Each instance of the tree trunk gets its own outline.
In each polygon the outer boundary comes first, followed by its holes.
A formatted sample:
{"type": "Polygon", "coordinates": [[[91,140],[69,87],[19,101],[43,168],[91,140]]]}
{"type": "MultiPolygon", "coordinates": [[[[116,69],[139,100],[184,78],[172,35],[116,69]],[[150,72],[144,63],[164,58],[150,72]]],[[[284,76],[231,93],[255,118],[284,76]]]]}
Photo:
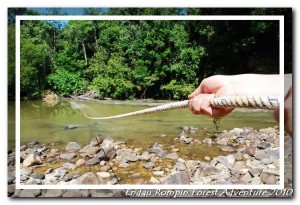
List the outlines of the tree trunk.
{"type": "Polygon", "coordinates": [[[86,66],[87,64],[87,58],[85,46],[83,42],[82,43],[83,50],[85,61],[86,66]]]}

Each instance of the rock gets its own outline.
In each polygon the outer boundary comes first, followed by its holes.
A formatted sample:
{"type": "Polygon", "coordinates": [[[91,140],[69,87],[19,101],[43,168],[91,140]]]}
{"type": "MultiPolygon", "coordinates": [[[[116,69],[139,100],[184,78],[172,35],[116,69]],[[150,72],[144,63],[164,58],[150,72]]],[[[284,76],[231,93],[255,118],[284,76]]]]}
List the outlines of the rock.
{"type": "MultiPolygon", "coordinates": [[[[62,168],[58,168],[54,170],[52,174],[53,174],[53,176],[61,179],[62,178],[68,173],[66,169],[65,171],[65,169],[61,167],[62,168]]],[[[47,174],[45,177],[46,179],[47,174]]]]}
{"type": "Polygon", "coordinates": [[[109,178],[111,176],[109,172],[97,172],[97,174],[96,172],[97,176],[103,179],[104,178],[109,178]]]}
{"type": "Polygon", "coordinates": [[[230,165],[229,164],[227,158],[223,156],[218,156],[217,159],[217,161],[228,168],[232,166],[230,165]]]}
{"type": "Polygon", "coordinates": [[[101,167],[100,170],[100,171],[105,172],[109,171],[111,168],[109,165],[105,165],[101,167]]]}
{"type": "Polygon", "coordinates": [[[279,147],[276,148],[272,149],[274,148],[269,148],[265,149],[265,152],[268,157],[263,157],[266,158],[279,158],[279,147]]]}
{"type": "Polygon", "coordinates": [[[262,163],[266,165],[273,163],[272,162],[272,160],[267,158],[265,158],[261,160],[262,163]]]}
{"type": "Polygon", "coordinates": [[[47,169],[45,173],[48,174],[54,171],[52,170],[54,169],[50,168],[48,169],[47,169]]]}
{"type": "Polygon", "coordinates": [[[25,181],[29,179],[29,176],[27,175],[21,175],[20,177],[20,181],[25,181]]]}
{"type": "Polygon", "coordinates": [[[160,184],[160,181],[154,177],[152,176],[150,179],[150,183],[155,184],[160,184]]]}
{"type": "Polygon", "coordinates": [[[190,183],[189,176],[187,172],[183,171],[178,171],[180,172],[175,172],[161,179],[160,178],[161,184],[162,184],[179,185],[183,184],[182,185],[186,184],[189,185],[190,183]]]}
{"type": "Polygon", "coordinates": [[[129,164],[125,162],[121,162],[119,165],[120,168],[125,168],[129,166],[129,164]]]}
{"type": "Polygon", "coordinates": [[[83,194],[78,190],[67,190],[67,191],[63,193],[62,197],[68,198],[72,198],[83,197],[83,194]]]}
{"type": "Polygon", "coordinates": [[[137,178],[141,177],[141,174],[139,173],[134,173],[132,174],[127,176],[130,178],[137,178]]]}
{"type": "Polygon", "coordinates": [[[241,152],[239,150],[237,153],[233,154],[234,157],[236,161],[240,161],[243,160],[243,156],[241,152]]]}
{"type": "Polygon", "coordinates": [[[152,169],[154,167],[154,163],[152,162],[148,162],[144,164],[143,167],[147,169],[152,169]]]}
{"type": "Polygon", "coordinates": [[[89,172],[87,173],[86,173],[76,179],[76,184],[104,184],[103,180],[99,179],[99,177],[97,177],[94,173],[90,172],[89,172]]]}
{"type": "Polygon", "coordinates": [[[216,175],[219,173],[219,170],[213,166],[208,166],[202,169],[204,170],[200,171],[199,169],[199,173],[201,177],[205,177],[209,176],[216,175]]]}
{"type": "Polygon", "coordinates": [[[257,144],[257,148],[261,149],[265,149],[272,146],[271,145],[271,144],[267,142],[262,141],[257,144]]]}
{"type": "Polygon", "coordinates": [[[228,173],[229,172],[228,167],[227,167],[224,165],[220,163],[219,163],[215,166],[216,168],[217,169],[222,172],[224,173],[228,173]]]}
{"type": "Polygon", "coordinates": [[[90,190],[91,197],[103,197],[108,198],[109,196],[109,198],[113,197],[113,190],[103,189],[99,189],[95,190],[90,190]]]}
{"type": "Polygon", "coordinates": [[[141,155],[137,157],[141,160],[148,160],[152,157],[151,156],[148,152],[143,152],[142,155],[141,155]]]}
{"type": "Polygon", "coordinates": [[[100,147],[103,148],[113,147],[113,142],[114,142],[112,138],[110,137],[105,137],[105,138],[101,144],[100,147]]]}
{"type": "Polygon", "coordinates": [[[20,175],[30,175],[32,172],[32,168],[28,167],[29,168],[21,168],[20,171],[20,175]]]}
{"type": "Polygon", "coordinates": [[[8,185],[13,183],[15,179],[15,177],[13,176],[8,176],[8,180],[7,178],[8,185]]]}
{"type": "Polygon", "coordinates": [[[247,172],[244,176],[242,176],[240,180],[245,183],[249,183],[253,180],[252,179],[251,175],[247,172]]]}
{"type": "Polygon", "coordinates": [[[212,159],[208,156],[206,156],[205,155],[204,160],[209,161],[212,159]]]}
{"type": "Polygon", "coordinates": [[[265,133],[263,134],[269,135],[276,134],[276,130],[274,128],[268,127],[270,128],[263,128],[258,131],[261,133],[265,133]]]}
{"type": "Polygon", "coordinates": [[[165,157],[168,159],[170,159],[174,160],[178,159],[178,156],[176,152],[174,152],[169,154],[168,153],[165,157]]]}
{"type": "Polygon", "coordinates": [[[76,151],[80,150],[81,148],[81,147],[78,143],[74,142],[70,142],[70,144],[69,142],[65,148],[65,150],[69,152],[76,151]]]}
{"type": "Polygon", "coordinates": [[[117,178],[113,178],[106,183],[107,185],[111,185],[118,184],[119,183],[117,178]]]}
{"type": "Polygon", "coordinates": [[[32,141],[27,144],[29,148],[30,146],[31,148],[34,147],[34,146],[39,144],[39,142],[35,140],[32,141]]]}
{"type": "Polygon", "coordinates": [[[100,151],[100,148],[98,147],[90,147],[86,152],[86,154],[90,157],[92,157],[100,151]]]}
{"type": "Polygon", "coordinates": [[[157,154],[157,156],[161,157],[165,157],[167,153],[167,152],[162,149],[163,148],[157,147],[153,147],[148,149],[148,153],[153,153],[157,154]]]}
{"type": "Polygon", "coordinates": [[[276,176],[272,174],[269,174],[265,172],[263,172],[260,176],[261,181],[265,184],[276,184],[277,180],[276,176]]]}
{"type": "Polygon", "coordinates": [[[250,167],[249,172],[252,176],[257,176],[255,175],[259,176],[262,172],[262,168],[258,168],[260,167],[256,168],[251,168],[250,167]]]}
{"type": "Polygon", "coordinates": [[[233,134],[235,136],[239,136],[244,130],[240,128],[235,128],[231,130],[227,133],[233,134]]]}
{"type": "Polygon", "coordinates": [[[99,166],[104,166],[106,163],[107,162],[103,160],[102,161],[101,160],[99,164],[101,165],[99,166]]]}
{"type": "Polygon", "coordinates": [[[251,184],[254,185],[260,185],[262,183],[260,177],[256,176],[252,178],[252,180],[251,184]]]}
{"type": "Polygon", "coordinates": [[[100,135],[96,135],[98,136],[93,137],[90,142],[90,145],[93,146],[97,146],[101,144],[103,142],[104,138],[104,137],[100,135]]]}
{"type": "Polygon", "coordinates": [[[187,144],[191,144],[193,140],[192,138],[184,138],[182,141],[181,139],[179,140],[187,144]]]}
{"type": "Polygon", "coordinates": [[[55,198],[62,197],[63,193],[63,190],[59,189],[48,189],[45,194],[44,197],[55,198]]]}
{"type": "Polygon", "coordinates": [[[89,145],[84,146],[83,148],[78,151],[81,153],[86,153],[89,149],[93,147],[90,143],[89,145]]]}
{"type": "Polygon", "coordinates": [[[41,174],[37,173],[30,176],[35,179],[40,179],[41,180],[45,178],[45,174],[41,174]]]}
{"type": "Polygon", "coordinates": [[[80,166],[84,165],[86,162],[84,159],[80,159],[76,161],[75,166],[79,167],[80,166]]]}
{"type": "Polygon", "coordinates": [[[34,154],[30,154],[23,162],[23,167],[28,167],[30,166],[42,164],[42,159],[41,161],[40,157],[35,156],[34,154]]]}
{"type": "Polygon", "coordinates": [[[176,163],[173,168],[177,171],[182,171],[186,170],[187,167],[186,166],[183,162],[176,162],[176,163]]]}
{"type": "Polygon", "coordinates": [[[192,134],[196,134],[198,132],[198,128],[193,127],[189,127],[189,132],[192,134]]]}
{"type": "Polygon", "coordinates": [[[263,170],[263,173],[267,173],[267,174],[279,176],[280,174],[279,168],[277,169],[267,169],[263,170]]]}
{"type": "Polygon", "coordinates": [[[96,158],[100,158],[98,159],[108,161],[112,159],[116,156],[116,149],[112,147],[103,147],[98,153],[93,156],[96,158]]]}
{"type": "Polygon", "coordinates": [[[27,149],[27,145],[24,145],[20,146],[20,151],[25,151],[27,149]]]}
{"type": "Polygon", "coordinates": [[[133,153],[132,151],[125,150],[121,150],[119,153],[121,158],[124,160],[131,162],[135,162],[139,159],[136,154],[137,153],[133,153]]]}
{"type": "Polygon", "coordinates": [[[221,151],[231,153],[236,152],[236,149],[230,146],[222,146],[220,149],[221,151]]]}
{"type": "Polygon", "coordinates": [[[25,184],[28,185],[35,185],[40,184],[40,180],[32,178],[31,176],[26,182],[25,184]]]}
{"type": "Polygon", "coordinates": [[[255,155],[254,156],[257,160],[261,160],[265,158],[269,158],[269,157],[265,152],[264,150],[257,150],[255,155]]]}
{"type": "Polygon", "coordinates": [[[74,153],[68,153],[66,154],[60,154],[59,158],[60,157],[62,159],[69,160],[75,157],[77,155],[74,153]]]}
{"type": "Polygon", "coordinates": [[[19,196],[20,197],[22,198],[27,197],[35,197],[40,195],[41,194],[41,190],[39,189],[23,189],[25,190],[21,190],[19,196]]]}
{"type": "Polygon", "coordinates": [[[180,133],[179,138],[180,139],[188,138],[188,136],[184,130],[180,133]]]}
{"type": "Polygon", "coordinates": [[[92,166],[100,163],[100,159],[98,158],[93,158],[91,159],[90,159],[87,161],[85,163],[86,166],[92,166]]]}
{"type": "Polygon", "coordinates": [[[252,147],[247,147],[244,152],[244,154],[248,154],[250,156],[254,156],[256,153],[256,149],[252,147]]]}
{"type": "Polygon", "coordinates": [[[232,167],[235,163],[235,157],[232,155],[227,155],[226,157],[228,164],[232,167]]]}
{"type": "Polygon", "coordinates": [[[76,165],[75,165],[71,163],[63,163],[63,168],[67,169],[68,170],[75,170],[76,169],[76,165]]]}
{"type": "Polygon", "coordinates": [[[153,176],[163,176],[164,175],[164,171],[154,171],[152,172],[153,176]]]}
{"type": "Polygon", "coordinates": [[[227,145],[228,143],[228,138],[223,138],[219,140],[216,142],[218,145],[227,145]]]}
{"type": "Polygon", "coordinates": [[[9,184],[7,188],[7,191],[9,195],[10,195],[14,194],[15,190],[15,184],[9,184]]]}
{"type": "Polygon", "coordinates": [[[208,145],[212,145],[212,139],[210,138],[206,138],[202,140],[202,143],[208,145]]]}

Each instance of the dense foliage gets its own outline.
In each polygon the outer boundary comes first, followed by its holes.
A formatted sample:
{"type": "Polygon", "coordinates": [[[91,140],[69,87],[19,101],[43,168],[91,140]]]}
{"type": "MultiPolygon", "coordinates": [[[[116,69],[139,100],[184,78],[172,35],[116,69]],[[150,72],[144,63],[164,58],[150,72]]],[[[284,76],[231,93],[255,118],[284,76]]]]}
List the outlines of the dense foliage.
{"type": "MultiPolygon", "coordinates": [[[[39,98],[44,90],[52,90],[62,96],[74,95],[95,90],[100,98],[129,99],[141,98],[184,99],[196,88],[203,78],[216,74],[263,73],[279,73],[279,21],[271,21],[165,21],[161,20],[151,21],[98,21],[74,20],[66,22],[62,21],[28,21],[21,21],[21,96],[33,99],[39,98]]],[[[189,14],[206,15],[214,14],[219,15],[224,15],[235,11],[228,9],[167,9],[157,8],[137,9],[125,8],[121,9],[116,8],[103,12],[96,9],[86,9],[85,14],[96,15],[100,14],[111,15],[185,15],[189,14]]],[[[14,96],[14,48],[14,13],[18,13],[37,15],[32,11],[26,10],[11,10],[9,14],[9,21],[8,34],[9,46],[8,85],[9,95],[14,96]]],[[[281,13],[291,15],[290,9],[245,9],[242,14],[256,15],[281,13]]],[[[287,55],[286,70],[291,72],[291,49],[284,53],[287,55]]],[[[291,46],[290,41],[285,41],[287,46],[291,46]]],[[[289,36],[291,29],[284,35],[289,36]]],[[[55,10],[56,15],[60,10],[55,10]]]]}

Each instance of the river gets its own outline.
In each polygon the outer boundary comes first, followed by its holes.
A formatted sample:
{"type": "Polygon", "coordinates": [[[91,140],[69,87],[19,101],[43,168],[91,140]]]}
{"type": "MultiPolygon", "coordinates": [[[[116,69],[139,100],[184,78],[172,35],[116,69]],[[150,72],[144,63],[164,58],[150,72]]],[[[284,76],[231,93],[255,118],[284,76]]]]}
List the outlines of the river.
{"type": "MultiPolygon", "coordinates": [[[[20,132],[21,145],[22,145],[34,140],[47,144],[56,142],[63,147],[69,142],[73,141],[83,145],[88,144],[91,138],[98,134],[110,136],[116,141],[125,141],[128,145],[139,146],[144,148],[151,147],[155,142],[169,146],[175,143],[172,140],[180,135],[183,126],[189,126],[198,128],[198,133],[194,134],[190,134],[190,137],[201,140],[205,138],[216,129],[211,118],[204,116],[197,116],[192,114],[187,108],[154,113],[152,114],[108,120],[92,120],[85,117],[83,111],[92,116],[107,116],[120,114],[147,108],[151,106],[161,105],[162,101],[133,102],[121,101],[71,101],[63,101],[54,106],[50,106],[41,101],[21,101],[21,109],[20,117],[21,121],[20,132]],[[66,129],[67,125],[69,129],[66,129]]],[[[236,109],[233,113],[221,119],[219,130],[229,130],[238,127],[252,127],[256,129],[276,126],[277,122],[273,118],[273,112],[264,110],[236,109]]],[[[217,146],[211,146],[199,145],[200,147],[192,149],[187,146],[181,150],[184,154],[199,156],[216,156],[221,154],[217,146]]],[[[8,109],[9,116],[8,121],[8,146],[13,148],[15,139],[15,108],[13,102],[8,102],[8,109]]]]}

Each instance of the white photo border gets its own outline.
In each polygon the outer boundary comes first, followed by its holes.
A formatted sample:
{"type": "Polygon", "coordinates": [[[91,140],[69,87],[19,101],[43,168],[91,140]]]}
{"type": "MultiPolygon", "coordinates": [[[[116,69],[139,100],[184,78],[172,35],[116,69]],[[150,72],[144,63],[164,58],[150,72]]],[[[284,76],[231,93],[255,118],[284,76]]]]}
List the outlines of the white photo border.
{"type": "MultiPolygon", "coordinates": [[[[280,77],[280,91],[279,102],[284,102],[284,15],[273,15],[275,16],[267,15],[225,15],[189,16],[180,15],[176,16],[108,16],[74,16],[70,15],[64,16],[25,16],[16,16],[16,119],[16,159],[21,159],[20,158],[20,53],[20,22],[23,20],[279,20],[279,41],[280,51],[279,55],[280,61],[279,65],[280,67],[279,71],[280,77]]],[[[16,160],[16,189],[127,189],[125,190],[141,189],[145,190],[150,189],[195,189],[199,190],[216,189],[278,189],[284,189],[284,106],[280,106],[280,121],[279,125],[280,135],[280,175],[279,184],[275,185],[147,185],[143,184],[139,185],[67,185],[26,185],[20,184],[20,161],[16,160]]]]}

